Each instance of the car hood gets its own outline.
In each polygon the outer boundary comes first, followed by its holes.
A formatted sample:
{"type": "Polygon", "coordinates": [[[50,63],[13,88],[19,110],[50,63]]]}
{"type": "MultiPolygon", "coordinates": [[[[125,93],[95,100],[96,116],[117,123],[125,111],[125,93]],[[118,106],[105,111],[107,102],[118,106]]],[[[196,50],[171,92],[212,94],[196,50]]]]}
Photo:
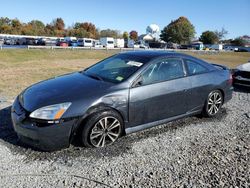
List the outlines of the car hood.
{"type": "Polygon", "coordinates": [[[236,68],[241,71],[246,71],[250,72],[250,63],[246,63],[244,64],[240,65],[236,68]]]}
{"type": "Polygon", "coordinates": [[[27,111],[31,112],[39,108],[50,105],[57,104],[65,102],[75,102],[86,99],[96,96],[97,97],[103,94],[107,89],[113,85],[112,83],[105,82],[91,78],[82,73],[78,72],[74,73],[65,75],[57,77],[37,83],[29,87],[20,94],[19,100],[22,105],[27,111]]]}

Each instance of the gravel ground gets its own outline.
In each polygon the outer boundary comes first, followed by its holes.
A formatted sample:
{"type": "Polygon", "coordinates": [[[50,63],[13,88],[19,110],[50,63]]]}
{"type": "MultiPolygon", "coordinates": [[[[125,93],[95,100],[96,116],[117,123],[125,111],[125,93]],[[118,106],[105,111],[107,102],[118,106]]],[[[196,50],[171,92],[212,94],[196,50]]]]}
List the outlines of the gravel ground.
{"type": "Polygon", "coordinates": [[[35,151],[19,144],[13,131],[10,119],[10,101],[0,97],[0,187],[118,187],[250,187],[250,181],[250,93],[239,91],[233,93],[233,99],[224,106],[221,113],[215,118],[204,118],[192,117],[170,123],[137,133],[132,134],[122,138],[115,144],[106,148],[98,149],[89,149],[72,146],[70,148],[51,153],[35,151]]]}

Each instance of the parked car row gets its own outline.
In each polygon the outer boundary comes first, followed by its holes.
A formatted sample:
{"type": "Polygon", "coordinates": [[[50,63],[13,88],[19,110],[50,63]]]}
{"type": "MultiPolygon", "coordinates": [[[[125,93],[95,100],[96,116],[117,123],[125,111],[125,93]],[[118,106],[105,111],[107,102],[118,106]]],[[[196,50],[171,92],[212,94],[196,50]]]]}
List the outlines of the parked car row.
{"type": "Polygon", "coordinates": [[[29,37],[15,38],[11,37],[13,38],[5,38],[3,42],[6,45],[25,45],[54,46],[59,46],[66,47],[70,46],[77,47],[90,47],[103,48],[101,47],[110,48],[122,48],[126,47],[133,48],[149,48],[149,46],[142,41],[135,41],[130,39],[126,41],[122,38],[115,39],[111,37],[103,37],[98,40],[90,38],[86,38],[66,37],[57,37],[59,38],[53,37],[47,37],[35,38],[29,37]]]}

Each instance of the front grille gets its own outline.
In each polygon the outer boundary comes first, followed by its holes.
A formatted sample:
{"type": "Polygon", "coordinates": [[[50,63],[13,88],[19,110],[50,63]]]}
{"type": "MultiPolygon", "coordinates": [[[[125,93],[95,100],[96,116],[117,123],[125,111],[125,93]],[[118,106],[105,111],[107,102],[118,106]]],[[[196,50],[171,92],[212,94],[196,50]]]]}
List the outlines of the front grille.
{"type": "Polygon", "coordinates": [[[241,77],[250,79],[250,72],[244,71],[237,71],[235,74],[235,76],[241,76],[241,77]]]}
{"type": "Polygon", "coordinates": [[[239,80],[235,80],[234,83],[235,84],[249,85],[250,87],[250,81],[239,80]]]}

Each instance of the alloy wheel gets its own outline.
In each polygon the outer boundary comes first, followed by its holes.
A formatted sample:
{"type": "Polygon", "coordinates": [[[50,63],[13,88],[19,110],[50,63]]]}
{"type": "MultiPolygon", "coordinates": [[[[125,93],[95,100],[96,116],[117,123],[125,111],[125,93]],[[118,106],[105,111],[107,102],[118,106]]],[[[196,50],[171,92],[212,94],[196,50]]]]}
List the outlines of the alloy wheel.
{"type": "Polygon", "coordinates": [[[216,91],[217,92],[214,92],[209,96],[207,106],[207,111],[210,115],[214,115],[219,111],[223,101],[222,102],[222,97],[220,93],[216,91]]]}
{"type": "Polygon", "coordinates": [[[116,117],[109,116],[101,119],[95,124],[91,131],[90,136],[90,141],[93,146],[98,147],[103,147],[107,145],[109,145],[116,141],[120,135],[121,131],[121,124],[118,119],[114,118],[116,117]]]}

